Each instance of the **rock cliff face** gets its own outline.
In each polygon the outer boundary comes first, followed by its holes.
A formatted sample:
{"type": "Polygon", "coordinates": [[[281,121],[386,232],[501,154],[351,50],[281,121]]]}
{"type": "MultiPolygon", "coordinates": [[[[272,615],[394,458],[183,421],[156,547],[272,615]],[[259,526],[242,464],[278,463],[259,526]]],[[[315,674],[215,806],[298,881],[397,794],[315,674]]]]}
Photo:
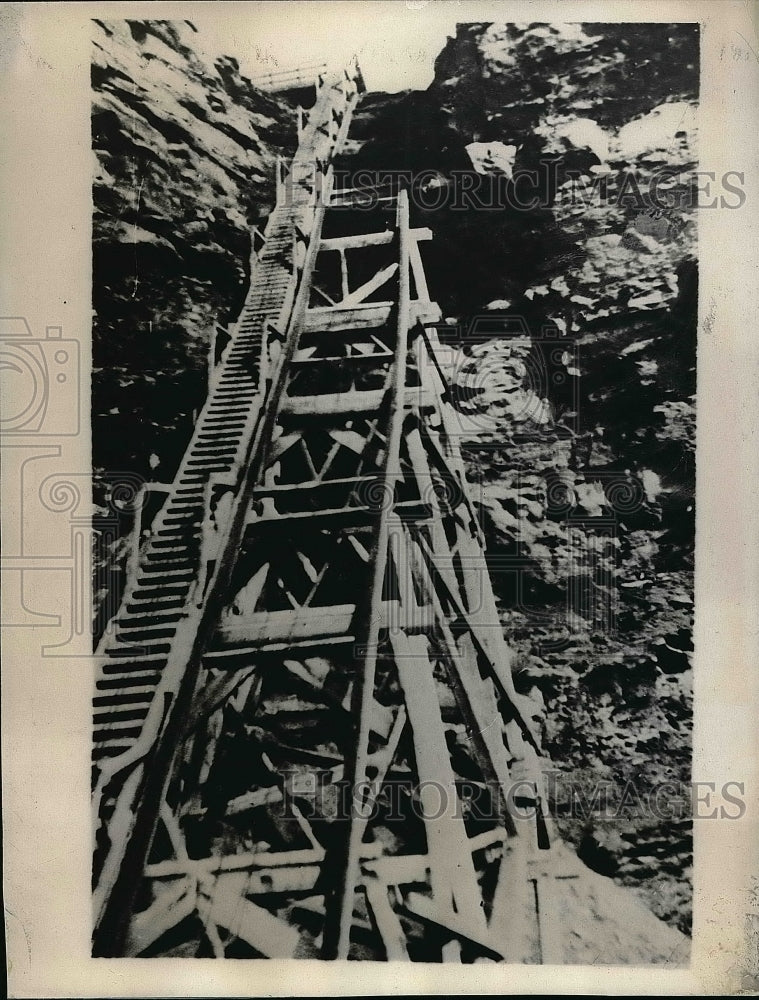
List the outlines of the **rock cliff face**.
{"type": "MultiPolygon", "coordinates": [[[[472,239],[468,267],[477,273],[475,300],[450,302],[455,318],[470,332],[487,317],[494,332],[499,319],[517,324],[522,333],[468,346],[456,373],[472,474],[478,480],[491,537],[491,553],[518,567],[519,589],[514,574],[494,573],[503,601],[503,619],[518,650],[518,685],[539,690],[545,709],[546,742],[558,767],[554,804],[561,828],[592,867],[642,891],[657,914],[688,930],[690,917],[690,829],[686,786],[690,779],[692,590],[697,277],[693,175],[697,162],[698,33],[696,25],[475,25],[461,25],[439,57],[430,93],[447,129],[458,135],[482,176],[518,179],[520,171],[537,170],[539,203],[531,212],[463,212],[481,219],[480,235],[492,234],[479,255],[472,239]]],[[[452,231],[478,226],[450,218],[452,231]]]]}
{"type": "Polygon", "coordinates": [[[557,769],[553,802],[561,829],[592,867],[640,890],[657,913],[687,931],[690,920],[690,832],[687,784],[690,779],[691,661],[697,276],[694,177],[697,161],[698,34],[696,25],[625,25],[465,24],[439,55],[434,82],[426,93],[366,95],[351,134],[358,142],[344,166],[349,170],[406,171],[412,178],[414,222],[432,228],[435,239],[423,249],[431,294],[449,319],[450,377],[474,490],[479,495],[504,626],[517,652],[517,685],[534,698],[557,769]]]}
{"type": "Polygon", "coordinates": [[[214,326],[236,320],[248,277],[252,225],[264,221],[274,202],[274,163],[277,155],[291,156],[296,142],[294,108],[259,91],[240,76],[235,59],[199,55],[200,40],[190,22],[131,21],[94,22],[92,136],[95,157],[93,193],[93,349],[94,469],[135,472],[149,480],[171,479],[187,440],[193,410],[202,402],[207,349],[214,326]]]}
{"type": "MultiPolygon", "coordinates": [[[[264,222],[274,202],[274,166],[277,155],[291,156],[296,144],[295,110],[286,101],[273,99],[240,76],[235,59],[203,52],[202,40],[190,22],[129,21],[93,22],[92,79],[93,212],[93,496],[96,513],[105,515],[103,536],[110,538],[119,502],[112,493],[114,482],[171,482],[190,436],[193,417],[205,397],[208,346],[215,326],[232,322],[240,311],[249,276],[252,226],[264,222]]],[[[102,543],[95,555],[96,634],[104,627],[124,583],[133,507],[127,503],[114,540],[102,543]]]]}
{"type": "MultiPolygon", "coordinates": [[[[463,24],[437,59],[435,81],[426,93],[365,94],[355,117],[345,169],[406,170],[418,182],[412,222],[432,228],[435,239],[423,248],[431,294],[449,319],[450,377],[471,477],[483,514],[503,621],[516,652],[516,683],[533,701],[557,770],[552,802],[561,828],[590,867],[638,890],[657,914],[684,930],[689,929],[691,832],[684,784],[690,780],[691,666],[697,269],[694,254],[698,36],[696,25],[541,25],[463,24]]],[[[233,59],[200,57],[194,29],[185,22],[98,23],[93,62],[94,230],[94,310],[93,446],[95,468],[170,480],[189,436],[191,414],[203,397],[206,348],[213,326],[234,319],[244,294],[252,224],[263,220],[273,201],[274,158],[295,145],[294,113],[287,103],[262,94],[241,78],[233,59]]]]}

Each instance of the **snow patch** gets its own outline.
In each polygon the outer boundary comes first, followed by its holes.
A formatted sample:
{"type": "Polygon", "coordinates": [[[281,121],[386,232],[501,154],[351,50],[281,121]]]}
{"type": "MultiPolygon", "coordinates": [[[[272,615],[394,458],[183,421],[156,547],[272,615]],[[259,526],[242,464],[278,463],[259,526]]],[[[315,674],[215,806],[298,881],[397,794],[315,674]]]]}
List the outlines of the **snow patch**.
{"type": "Polygon", "coordinates": [[[479,142],[472,142],[465,147],[474,168],[478,173],[485,174],[502,173],[509,177],[513,176],[513,170],[517,147],[513,145],[508,145],[498,141],[489,143],[479,142]]]}
{"type": "Polygon", "coordinates": [[[564,117],[545,120],[537,127],[536,132],[544,136],[560,152],[559,146],[589,149],[603,162],[609,159],[611,135],[591,118],[564,117]]]}
{"type": "Polygon", "coordinates": [[[612,154],[617,157],[629,161],[643,156],[650,157],[655,154],[665,154],[670,165],[678,161],[677,153],[681,146],[692,146],[697,133],[697,114],[695,106],[687,102],[670,102],[658,106],[648,114],[621,127],[612,145],[612,154]]]}

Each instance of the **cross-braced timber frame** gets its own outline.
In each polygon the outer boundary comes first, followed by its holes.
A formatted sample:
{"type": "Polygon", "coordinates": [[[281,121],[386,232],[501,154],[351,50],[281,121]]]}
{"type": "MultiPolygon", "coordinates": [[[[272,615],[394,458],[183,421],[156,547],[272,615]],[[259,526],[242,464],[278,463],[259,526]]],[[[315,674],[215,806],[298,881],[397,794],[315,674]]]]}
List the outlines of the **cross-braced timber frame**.
{"type": "Polygon", "coordinates": [[[300,121],[298,150],[291,164],[277,164],[278,198],[252,266],[250,294],[225,343],[213,347],[208,397],[177,475],[136,556],[124,600],[99,646],[94,715],[94,955],[186,955],[525,961],[550,960],[550,935],[540,918],[529,868],[548,846],[537,744],[514,684],[483,549],[482,535],[459,453],[454,416],[438,361],[437,306],[429,299],[421,248],[432,233],[411,227],[405,190],[382,202],[387,225],[326,236],[325,219],[346,194],[332,191],[332,163],[342,147],[362,84],[356,62],[340,74],[320,76],[315,106],[300,121]],[[474,811],[463,786],[480,799],[474,811]]]}

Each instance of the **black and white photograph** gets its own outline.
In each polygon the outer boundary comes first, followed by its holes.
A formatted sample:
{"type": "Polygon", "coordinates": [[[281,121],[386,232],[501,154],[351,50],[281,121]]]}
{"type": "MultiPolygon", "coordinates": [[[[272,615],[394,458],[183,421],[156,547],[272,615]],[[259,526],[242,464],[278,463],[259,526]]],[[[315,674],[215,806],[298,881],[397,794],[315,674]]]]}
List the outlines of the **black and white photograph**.
{"type": "Polygon", "coordinates": [[[690,737],[695,473],[699,24],[459,23],[441,47],[427,88],[379,91],[358,55],[342,64],[289,65],[285,49],[268,52],[268,72],[248,79],[233,54],[211,54],[192,22],[126,20],[93,24],[93,452],[97,513],[120,530],[103,546],[97,599],[102,624],[94,705],[95,956],[340,957],[376,961],[642,964],[687,962],[691,903],[690,737]]]}
{"type": "MultiPolygon", "coordinates": [[[[734,30],[719,50],[712,23],[673,3],[671,20],[636,17],[636,3],[582,19],[576,5],[405,3],[368,3],[134,4],[84,4],[76,43],[89,148],[78,144],[88,272],[80,277],[92,340],[55,315],[43,321],[8,301],[2,349],[4,462],[21,484],[18,524],[2,562],[11,624],[62,683],[78,655],[88,723],[76,729],[85,761],[70,764],[88,797],[45,799],[44,816],[81,812],[73,925],[77,959],[113,971],[112,996],[126,958],[169,990],[169,970],[229,970],[258,995],[274,960],[379,964],[474,966],[499,991],[497,967],[562,967],[603,993],[602,969],[690,975],[700,934],[724,932],[731,973],[715,972],[708,993],[759,990],[759,875],[743,882],[740,899],[704,888],[699,850],[718,880],[719,844],[748,844],[756,797],[750,736],[755,693],[747,538],[757,521],[743,497],[752,445],[744,399],[705,371],[705,356],[748,378],[757,361],[730,333],[750,315],[729,305],[711,254],[752,209],[757,160],[714,152],[715,92],[704,51],[734,74],[756,72],[759,45],[734,30]],[[36,544],[29,497],[36,496],[72,547],[66,559],[36,544]],[[45,581],[66,570],[66,605],[52,605],[45,581]],[[86,445],[90,470],[68,473],[68,446],[86,445]],[[745,528],[703,529],[724,511],[745,528]],[[735,424],[728,438],[715,431],[714,407],[735,424]],[[43,631],[56,614],[65,638],[43,631]]],[[[25,919],[10,907],[20,940],[32,949],[25,919]]]]}

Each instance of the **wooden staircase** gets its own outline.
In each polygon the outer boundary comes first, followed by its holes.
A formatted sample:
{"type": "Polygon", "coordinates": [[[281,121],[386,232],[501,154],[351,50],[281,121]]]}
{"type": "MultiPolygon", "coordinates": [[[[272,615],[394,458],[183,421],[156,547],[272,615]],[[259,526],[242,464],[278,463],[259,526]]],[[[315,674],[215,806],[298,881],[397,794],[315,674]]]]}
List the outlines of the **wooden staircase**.
{"type": "MultiPolygon", "coordinates": [[[[139,736],[173,640],[197,578],[207,483],[212,475],[238,474],[253,434],[261,402],[261,348],[267,324],[278,324],[286,314],[298,279],[293,259],[293,229],[311,230],[316,207],[313,190],[293,184],[289,199],[276,205],[266,228],[266,243],[252,268],[251,289],[177,475],[140,558],[136,578],[129,583],[122,605],[96,652],[100,660],[95,703],[94,760],[124,753],[139,736]]],[[[311,124],[302,136],[291,173],[307,176],[318,160],[327,166],[338,150],[346,128],[336,128],[332,116],[333,109],[349,110],[356,97],[355,82],[341,79],[324,84],[311,115],[311,124]],[[326,124],[327,136],[319,129],[326,124]]]]}
{"type": "Polygon", "coordinates": [[[356,64],[323,80],[291,166],[278,165],[278,199],[252,272],[250,293],[216,371],[190,445],[142,548],[121,607],[99,647],[94,711],[95,955],[197,954],[306,957],[516,961],[539,960],[542,929],[528,885],[528,862],[551,843],[537,743],[529,713],[516,691],[482,548],[482,537],[459,452],[455,417],[438,360],[437,307],[429,298],[420,247],[432,233],[411,227],[407,192],[394,191],[363,227],[345,213],[346,192],[332,192],[331,164],[346,137],[362,80],[356,64]],[[409,781],[402,808],[411,811],[397,827],[387,819],[385,797],[395,780],[409,781]],[[476,821],[464,806],[463,785],[469,780],[488,807],[476,821]],[[444,798],[443,818],[430,815],[432,787],[444,798]],[[316,805],[312,793],[326,775],[327,801],[316,805]]]}

